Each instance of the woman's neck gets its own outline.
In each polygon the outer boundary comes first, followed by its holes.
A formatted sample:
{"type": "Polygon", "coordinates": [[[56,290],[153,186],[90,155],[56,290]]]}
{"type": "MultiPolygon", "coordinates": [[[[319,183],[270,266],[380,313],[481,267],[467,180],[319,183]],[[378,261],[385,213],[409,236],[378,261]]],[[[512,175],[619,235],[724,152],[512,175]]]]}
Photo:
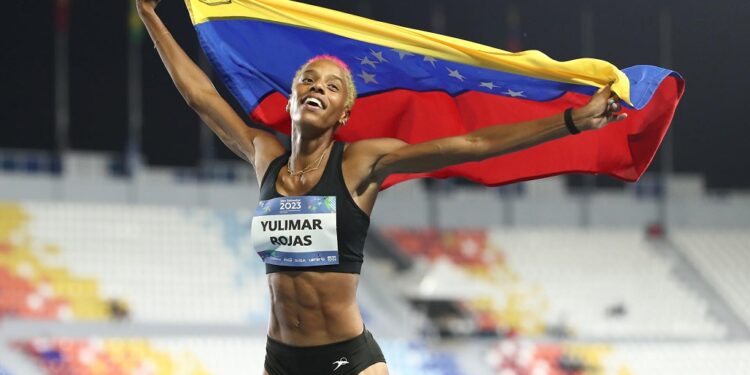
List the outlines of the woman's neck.
{"type": "Polygon", "coordinates": [[[291,142],[291,155],[288,162],[290,170],[296,172],[301,171],[313,164],[322,156],[334,141],[331,135],[327,132],[317,137],[305,137],[293,128],[291,142]]]}

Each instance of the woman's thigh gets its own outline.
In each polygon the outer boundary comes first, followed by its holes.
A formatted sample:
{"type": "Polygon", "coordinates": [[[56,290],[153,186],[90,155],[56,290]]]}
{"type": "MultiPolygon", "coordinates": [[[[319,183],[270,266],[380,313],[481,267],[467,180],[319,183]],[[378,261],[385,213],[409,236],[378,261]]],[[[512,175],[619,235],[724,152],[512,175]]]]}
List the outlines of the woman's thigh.
{"type": "Polygon", "coordinates": [[[383,362],[379,362],[369,367],[365,370],[359,373],[359,375],[389,375],[388,369],[386,363],[383,362]]]}

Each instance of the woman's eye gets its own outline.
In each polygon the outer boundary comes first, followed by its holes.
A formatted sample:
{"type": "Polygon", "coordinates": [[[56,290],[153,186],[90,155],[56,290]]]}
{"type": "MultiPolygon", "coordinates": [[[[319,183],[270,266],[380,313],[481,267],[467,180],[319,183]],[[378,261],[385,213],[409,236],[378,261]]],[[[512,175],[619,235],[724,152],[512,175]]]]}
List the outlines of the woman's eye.
{"type": "Polygon", "coordinates": [[[333,91],[338,91],[339,87],[338,89],[338,86],[334,85],[329,85],[329,89],[333,91]]]}
{"type": "Polygon", "coordinates": [[[310,78],[303,78],[302,81],[304,83],[311,83],[312,81],[312,79],[310,78]]]}

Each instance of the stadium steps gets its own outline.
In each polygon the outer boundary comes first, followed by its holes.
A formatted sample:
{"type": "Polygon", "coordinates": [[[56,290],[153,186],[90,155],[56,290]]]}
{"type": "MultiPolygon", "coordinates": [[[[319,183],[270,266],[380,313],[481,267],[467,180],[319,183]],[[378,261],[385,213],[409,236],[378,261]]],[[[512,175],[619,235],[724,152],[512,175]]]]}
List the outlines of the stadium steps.
{"type": "MultiPolygon", "coordinates": [[[[496,303],[502,303],[504,298],[511,302],[519,292],[524,299],[518,311],[526,311],[526,306],[540,312],[534,319],[553,325],[558,324],[573,330],[575,337],[592,340],[677,339],[702,339],[713,340],[723,338],[728,328],[723,321],[707,314],[709,301],[688,287],[673,275],[675,266],[669,253],[655,251],[638,230],[580,231],[549,228],[517,231],[496,230],[488,232],[487,246],[500,254],[501,268],[494,269],[493,274],[509,268],[512,274],[492,285],[501,292],[512,286],[503,294],[494,296],[496,303]],[[610,316],[609,309],[622,305],[628,310],[625,316],[610,316]],[[542,288],[541,297],[535,290],[542,288]]],[[[454,233],[435,244],[420,245],[420,231],[414,235],[402,237],[402,247],[417,247],[417,253],[433,258],[439,254],[451,254],[450,259],[459,267],[465,264],[471,266],[474,258],[487,259],[493,264],[493,257],[484,257],[472,247],[463,248],[461,238],[483,242],[481,235],[468,236],[468,232],[454,233]]],[[[492,295],[491,290],[482,291],[482,285],[460,280],[443,270],[436,273],[436,278],[447,280],[438,288],[442,294],[458,285],[471,285],[470,291],[480,294],[492,295]]],[[[459,290],[459,296],[468,294],[459,290]]],[[[515,315],[505,315],[509,320],[515,315]]],[[[495,254],[485,251],[485,255],[495,254]]]]}
{"type": "Polygon", "coordinates": [[[403,289],[403,285],[398,284],[394,275],[395,270],[387,260],[368,258],[364,264],[360,278],[360,284],[358,292],[358,299],[363,311],[365,322],[378,340],[382,338],[418,338],[420,327],[416,323],[422,321],[417,314],[403,298],[402,294],[395,292],[403,289]]]}
{"type": "Polygon", "coordinates": [[[711,312],[727,324],[729,330],[727,338],[736,340],[741,339],[750,340],[750,279],[747,275],[750,264],[750,236],[738,232],[694,231],[677,231],[667,247],[684,266],[680,275],[697,291],[703,294],[711,303],[711,312]]]}

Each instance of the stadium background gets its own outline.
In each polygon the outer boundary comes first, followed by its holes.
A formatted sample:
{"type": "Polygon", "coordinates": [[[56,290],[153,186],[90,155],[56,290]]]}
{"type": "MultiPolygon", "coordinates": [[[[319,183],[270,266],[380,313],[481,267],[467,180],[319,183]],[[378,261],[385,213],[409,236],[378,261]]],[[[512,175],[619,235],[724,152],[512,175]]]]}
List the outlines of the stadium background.
{"type": "MultiPolygon", "coordinates": [[[[457,180],[408,182],[383,192],[374,214],[359,296],[367,324],[384,348],[392,374],[612,374],[621,375],[750,374],[750,203],[750,159],[744,154],[748,131],[744,89],[750,80],[744,72],[750,39],[750,4],[743,1],[632,1],[627,3],[518,1],[359,1],[309,2],[376,19],[451,35],[510,50],[539,49],[560,61],[589,55],[623,66],[654,63],[683,73],[688,87],[669,134],[648,173],[636,184],[626,184],[601,176],[571,175],[489,189],[457,180]]],[[[249,247],[249,218],[258,198],[254,173],[220,144],[181,100],[127,1],[51,0],[8,3],[2,66],[4,85],[0,126],[0,374],[226,374],[261,372],[269,300],[262,265],[249,247]]],[[[159,13],[185,49],[206,68],[182,1],[164,0],[159,13]]]]}

